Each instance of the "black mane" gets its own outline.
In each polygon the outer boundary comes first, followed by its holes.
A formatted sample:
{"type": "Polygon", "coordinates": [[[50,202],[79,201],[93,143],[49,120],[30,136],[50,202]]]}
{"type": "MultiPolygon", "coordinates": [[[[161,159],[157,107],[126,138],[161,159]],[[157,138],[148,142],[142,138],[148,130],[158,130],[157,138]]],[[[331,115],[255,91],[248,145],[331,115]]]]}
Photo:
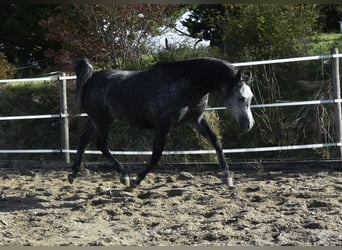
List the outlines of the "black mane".
{"type": "MultiPolygon", "coordinates": [[[[207,84],[223,84],[229,80],[233,85],[238,83],[235,81],[230,81],[236,76],[236,71],[234,66],[225,61],[219,59],[206,57],[201,58],[197,58],[185,60],[178,61],[164,62],[159,62],[154,65],[151,69],[158,69],[170,74],[171,75],[176,78],[179,77],[187,77],[193,79],[193,83],[198,85],[207,84]]],[[[214,89],[220,86],[212,86],[214,89]]]]}

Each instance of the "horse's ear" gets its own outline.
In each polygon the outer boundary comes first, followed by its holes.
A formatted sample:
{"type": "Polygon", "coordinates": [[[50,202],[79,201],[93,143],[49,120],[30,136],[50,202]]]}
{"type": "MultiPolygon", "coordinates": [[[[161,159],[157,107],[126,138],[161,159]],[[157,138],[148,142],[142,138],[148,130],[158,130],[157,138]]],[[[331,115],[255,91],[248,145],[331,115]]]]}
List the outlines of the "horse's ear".
{"type": "Polygon", "coordinates": [[[237,79],[239,76],[239,81],[242,81],[249,85],[250,85],[250,84],[252,80],[252,72],[251,70],[247,71],[245,71],[241,72],[240,69],[236,77],[237,79]]]}
{"type": "Polygon", "coordinates": [[[242,75],[240,70],[239,70],[236,72],[235,79],[238,83],[239,82],[242,80],[242,75]]]}
{"type": "Polygon", "coordinates": [[[249,86],[251,84],[252,78],[252,71],[251,70],[247,73],[248,75],[246,78],[246,82],[249,86]]]}

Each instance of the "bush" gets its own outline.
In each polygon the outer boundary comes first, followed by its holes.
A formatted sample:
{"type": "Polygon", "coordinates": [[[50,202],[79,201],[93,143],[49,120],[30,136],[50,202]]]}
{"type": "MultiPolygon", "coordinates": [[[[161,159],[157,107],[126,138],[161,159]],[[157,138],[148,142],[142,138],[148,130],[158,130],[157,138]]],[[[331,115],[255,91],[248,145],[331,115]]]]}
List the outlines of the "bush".
{"type": "Polygon", "coordinates": [[[188,29],[188,31],[194,38],[202,38],[210,41],[211,46],[219,47],[226,58],[236,61],[261,60],[289,57],[296,55],[302,55],[317,29],[317,18],[319,10],[315,5],[310,5],[268,4],[252,4],[246,5],[217,4],[213,5],[200,5],[190,8],[191,14],[183,23],[188,29]]]}
{"type": "MultiPolygon", "coordinates": [[[[0,109],[0,116],[9,116],[32,115],[59,113],[59,89],[57,84],[52,82],[26,83],[0,85],[0,98],[1,102],[0,109]]],[[[60,134],[59,121],[55,119],[45,119],[41,120],[24,120],[0,121],[0,149],[47,148],[60,148],[60,134]]],[[[14,154],[12,155],[1,155],[1,159],[56,159],[55,156],[46,154],[36,155],[22,155],[18,156],[14,154]]]]}
{"type": "Polygon", "coordinates": [[[7,61],[7,57],[3,54],[0,53],[0,79],[10,79],[14,77],[16,70],[15,66],[14,66],[7,61]]]}
{"type": "Polygon", "coordinates": [[[219,49],[218,48],[206,47],[192,48],[189,46],[184,45],[186,46],[182,46],[176,47],[172,46],[153,55],[154,59],[155,62],[162,61],[168,61],[183,60],[191,58],[202,57],[211,57],[222,58],[222,54],[221,54],[219,49]]]}

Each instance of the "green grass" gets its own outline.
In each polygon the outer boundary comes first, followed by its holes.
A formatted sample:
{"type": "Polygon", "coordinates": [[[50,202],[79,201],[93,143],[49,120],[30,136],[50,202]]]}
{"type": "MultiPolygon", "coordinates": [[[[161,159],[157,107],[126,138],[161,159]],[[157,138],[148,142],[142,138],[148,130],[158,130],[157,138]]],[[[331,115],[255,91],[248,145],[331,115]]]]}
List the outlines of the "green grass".
{"type": "Polygon", "coordinates": [[[51,84],[51,82],[47,81],[36,81],[30,82],[32,81],[27,82],[23,82],[17,81],[19,82],[11,82],[3,84],[0,84],[0,89],[7,88],[21,88],[38,89],[43,88],[47,85],[51,84]]]}
{"type": "Polygon", "coordinates": [[[332,48],[338,48],[340,52],[341,50],[342,52],[342,37],[340,33],[320,33],[322,34],[318,34],[309,47],[308,55],[330,54],[332,48]]]}

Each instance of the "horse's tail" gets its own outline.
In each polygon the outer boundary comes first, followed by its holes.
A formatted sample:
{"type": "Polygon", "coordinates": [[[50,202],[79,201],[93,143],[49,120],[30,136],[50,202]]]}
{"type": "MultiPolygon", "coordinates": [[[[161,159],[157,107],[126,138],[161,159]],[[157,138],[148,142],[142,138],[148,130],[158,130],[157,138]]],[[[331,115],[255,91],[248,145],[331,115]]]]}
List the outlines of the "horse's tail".
{"type": "Polygon", "coordinates": [[[75,97],[76,101],[75,108],[74,112],[77,113],[81,112],[82,108],[82,99],[84,88],[88,80],[92,77],[93,73],[93,66],[92,66],[87,58],[82,58],[76,62],[75,70],[77,78],[76,83],[76,95],[75,97]]]}

